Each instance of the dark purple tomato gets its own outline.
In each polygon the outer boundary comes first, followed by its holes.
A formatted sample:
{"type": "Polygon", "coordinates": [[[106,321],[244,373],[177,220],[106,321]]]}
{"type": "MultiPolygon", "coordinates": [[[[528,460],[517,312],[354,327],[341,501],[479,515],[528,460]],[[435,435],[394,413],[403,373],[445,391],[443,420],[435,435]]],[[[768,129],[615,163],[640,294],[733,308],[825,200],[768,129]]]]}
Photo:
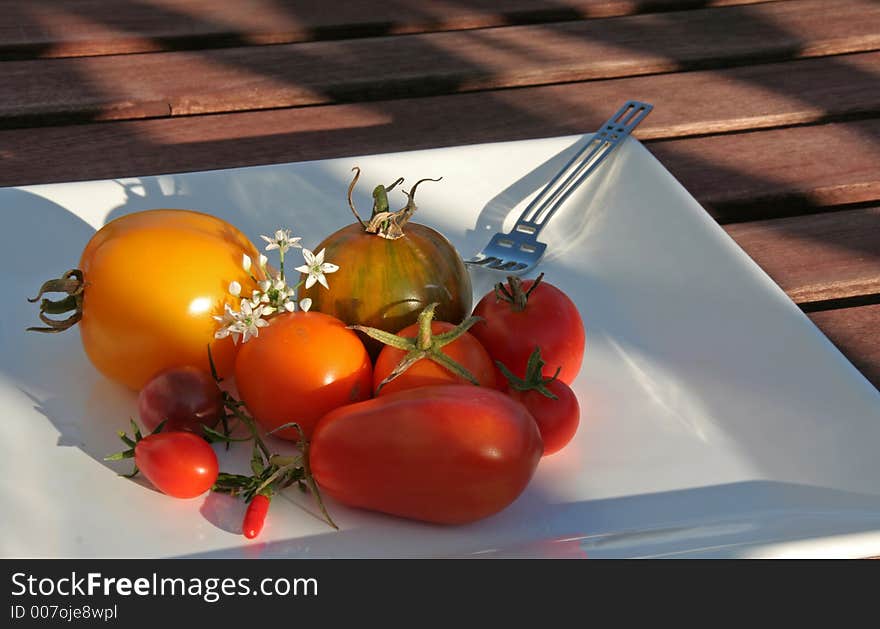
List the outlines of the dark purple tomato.
{"type": "Polygon", "coordinates": [[[167,420],[162,432],[181,431],[188,431],[202,434],[202,425],[213,428],[219,421],[224,411],[222,394],[217,384],[211,375],[195,367],[184,366],[172,368],[161,372],[148,381],[141,390],[138,397],[138,408],[141,421],[149,431],[153,431],[162,421],[167,420]]]}

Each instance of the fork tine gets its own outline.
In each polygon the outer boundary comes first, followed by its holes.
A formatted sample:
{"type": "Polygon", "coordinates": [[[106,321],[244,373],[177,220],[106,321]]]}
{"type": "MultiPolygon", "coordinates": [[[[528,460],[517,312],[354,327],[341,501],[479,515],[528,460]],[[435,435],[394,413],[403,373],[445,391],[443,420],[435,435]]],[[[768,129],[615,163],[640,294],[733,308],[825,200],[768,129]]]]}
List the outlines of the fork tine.
{"type": "Polygon", "coordinates": [[[510,232],[494,234],[485,247],[465,263],[503,272],[522,274],[536,266],[543,256],[547,245],[537,240],[538,234],[569,197],[627,137],[653,109],[653,105],[632,100],[626,102],[567,162],[536,195],[521,214],[510,232]]]}

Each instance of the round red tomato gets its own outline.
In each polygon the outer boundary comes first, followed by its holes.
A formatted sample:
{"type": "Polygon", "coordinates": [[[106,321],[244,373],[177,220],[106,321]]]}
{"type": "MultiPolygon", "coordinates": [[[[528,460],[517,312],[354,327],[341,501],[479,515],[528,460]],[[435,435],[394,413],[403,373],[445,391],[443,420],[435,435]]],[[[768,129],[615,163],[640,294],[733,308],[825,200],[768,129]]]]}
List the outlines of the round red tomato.
{"type": "MultiPolygon", "coordinates": [[[[460,337],[439,349],[442,353],[460,365],[476,378],[481,387],[496,387],[496,379],[494,363],[486,350],[475,337],[468,332],[464,332],[460,337]]],[[[409,367],[406,371],[379,389],[375,395],[386,395],[407,389],[440,384],[465,383],[467,380],[430,359],[424,358],[409,367]]],[[[405,351],[386,345],[380,353],[376,361],[373,377],[374,391],[386,379],[406,355],[405,351]]],[[[453,330],[456,326],[444,321],[431,321],[431,330],[434,335],[442,334],[453,330]]],[[[397,335],[406,338],[415,339],[420,325],[416,323],[401,330],[397,335]]]]}
{"type": "Polygon", "coordinates": [[[542,436],[544,447],[544,457],[560,450],[569,443],[576,433],[579,424],[580,414],[580,407],[576,396],[570,387],[557,378],[542,385],[558,398],[556,399],[549,397],[537,390],[520,391],[513,388],[509,390],[510,396],[524,405],[533,416],[542,436]]]}
{"type": "Polygon", "coordinates": [[[197,497],[210,489],[218,478],[219,466],[215,452],[206,441],[192,433],[186,432],[168,432],[148,435],[136,443],[134,456],[135,464],[144,476],[160,491],[171,496],[184,499],[197,497]]]}
{"type": "Polygon", "coordinates": [[[476,306],[473,314],[484,319],[471,327],[471,333],[482,343],[493,359],[501,362],[517,376],[524,377],[529,357],[536,347],[540,348],[551,375],[557,367],[561,368],[557,378],[568,384],[572,383],[579,372],[583,358],[585,342],[585,332],[583,322],[576,306],[564,292],[548,283],[537,280],[520,280],[514,277],[503,288],[514,297],[513,301],[497,297],[495,292],[485,295],[476,306]]]}
{"type": "Polygon", "coordinates": [[[542,453],[541,436],[533,419],[525,408],[503,393],[482,387],[456,384],[412,389],[343,407],[329,413],[319,422],[310,445],[310,466],[315,479],[324,493],[347,505],[435,523],[457,524],[475,521],[501,511],[520,495],[532,477],[542,453]]]}
{"type": "MultiPolygon", "coordinates": [[[[286,423],[297,422],[309,438],[319,418],[337,407],[370,398],[372,388],[372,366],[366,350],[355,332],[347,328],[343,322],[327,314],[302,311],[275,316],[259,334],[241,346],[235,362],[235,379],[240,397],[256,420],[266,429],[271,431],[286,423]]],[[[287,439],[299,439],[299,434],[294,429],[288,428],[272,434],[287,439]]]]}

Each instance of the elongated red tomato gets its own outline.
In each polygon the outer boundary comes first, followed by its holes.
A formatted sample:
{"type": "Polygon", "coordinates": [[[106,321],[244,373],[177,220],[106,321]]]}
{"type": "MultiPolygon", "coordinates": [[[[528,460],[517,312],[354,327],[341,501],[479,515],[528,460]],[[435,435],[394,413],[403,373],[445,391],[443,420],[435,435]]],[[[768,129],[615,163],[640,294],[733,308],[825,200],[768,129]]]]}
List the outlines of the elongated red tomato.
{"type": "Polygon", "coordinates": [[[218,477],[219,467],[217,457],[210,445],[201,438],[190,432],[170,432],[147,435],[136,444],[134,457],[136,466],[157,489],[166,494],[178,498],[194,498],[204,493],[210,489],[218,477]]]}
{"type": "Polygon", "coordinates": [[[515,500],[527,486],[541,457],[543,446],[537,424],[522,405],[494,389],[454,384],[417,388],[339,408],[323,417],[315,430],[310,448],[311,471],[324,493],[347,505],[435,523],[458,524],[475,521],[499,512],[515,500]]]}

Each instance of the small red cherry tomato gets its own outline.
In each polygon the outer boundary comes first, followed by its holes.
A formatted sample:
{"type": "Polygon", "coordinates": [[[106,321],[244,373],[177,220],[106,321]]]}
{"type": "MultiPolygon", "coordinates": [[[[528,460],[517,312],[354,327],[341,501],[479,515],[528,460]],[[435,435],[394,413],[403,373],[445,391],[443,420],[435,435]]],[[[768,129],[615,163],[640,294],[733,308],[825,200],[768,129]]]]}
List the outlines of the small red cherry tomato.
{"type": "Polygon", "coordinates": [[[544,385],[557,399],[552,398],[537,390],[522,391],[511,388],[508,392],[512,398],[520,402],[527,408],[534,418],[540,431],[544,444],[544,457],[557,452],[569,443],[576,433],[579,424],[580,414],[580,407],[576,396],[570,387],[562,381],[557,379],[549,382],[544,385]]]}
{"type": "Polygon", "coordinates": [[[137,442],[134,449],[134,457],[136,466],[151,483],[160,491],[171,496],[184,499],[197,497],[210,489],[218,477],[219,467],[216,454],[209,444],[201,438],[190,432],[161,432],[146,436],[137,442]]]}

